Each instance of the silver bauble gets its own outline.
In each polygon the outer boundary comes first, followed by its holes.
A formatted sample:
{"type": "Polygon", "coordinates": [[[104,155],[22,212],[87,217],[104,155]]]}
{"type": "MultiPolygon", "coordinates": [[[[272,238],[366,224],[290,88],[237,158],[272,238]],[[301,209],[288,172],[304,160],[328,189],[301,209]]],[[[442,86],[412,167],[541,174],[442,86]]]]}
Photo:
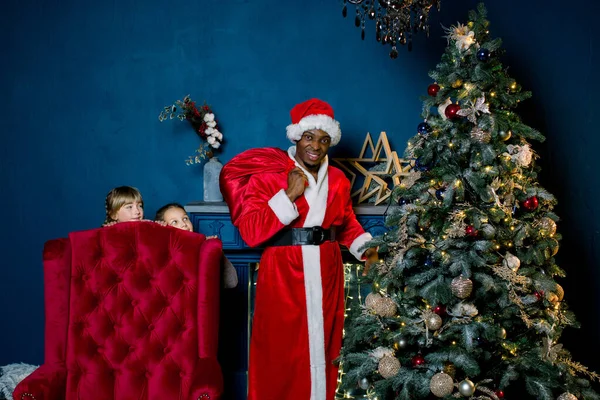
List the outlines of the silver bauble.
{"type": "Polygon", "coordinates": [[[362,377],[364,378],[359,379],[358,384],[359,388],[366,390],[370,387],[370,383],[368,379],[366,377],[362,377]]]}
{"type": "Polygon", "coordinates": [[[398,350],[406,348],[408,344],[407,340],[403,337],[398,337],[395,341],[393,345],[394,350],[398,350]]]}
{"type": "Polygon", "coordinates": [[[384,355],[380,360],[378,366],[378,370],[381,376],[386,379],[390,378],[398,374],[401,366],[400,361],[395,357],[388,355],[384,355]]]}
{"type": "Polygon", "coordinates": [[[465,379],[458,384],[458,389],[461,395],[466,397],[471,396],[472,396],[475,391],[475,386],[473,382],[468,379],[465,379]]]}
{"type": "Polygon", "coordinates": [[[566,392],[562,394],[556,399],[559,400],[577,400],[577,397],[572,394],[568,392],[566,392]]]}
{"type": "Polygon", "coordinates": [[[437,314],[433,313],[429,313],[425,318],[425,324],[427,328],[434,331],[439,329],[442,325],[442,318],[437,314]]]}
{"type": "Polygon", "coordinates": [[[460,299],[464,299],[470,296],[472,292],[473,287],[473,283],[470,279],[466,278],[461,275],[453,279],[451,285],[451,290],[454,295],[460,299]]]}
{"type": "Polygon", "coordinates": [[[430,384],[430,389],[433,394],[437,397],[443,398],[451,394],[453,390],[454,386],[452,377],[444,372],[436,373],[431,379],[430,384]]]}
{"type": "Polygon", "coordinates": [[[503,265],[504,266],[510,269],[514,272],[517,272],[520,267],[521,262],[519,258],[509,252],[507,252],[502,263],[503,265]]]}

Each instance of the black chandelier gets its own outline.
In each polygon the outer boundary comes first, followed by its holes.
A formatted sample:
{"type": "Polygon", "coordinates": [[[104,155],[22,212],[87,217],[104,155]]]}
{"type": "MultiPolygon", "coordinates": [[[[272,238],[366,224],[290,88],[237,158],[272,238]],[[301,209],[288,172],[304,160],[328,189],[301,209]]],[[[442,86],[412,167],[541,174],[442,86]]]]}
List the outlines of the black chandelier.
{"type": "Polygon", "coordinates": [[[361,38],[365,40],[365,23],[367,18],[375,21],[376,31],[376,41],[391,45],[390,57],[394,59],[398,57],[397,44],[407,45],[409,52],[412,48],[412,35],[423,30],[429,38],[429,26],[428,22],[429,12],[432,6],[436,6],[439,12],[441,0],[343,0],[342,16],[346,17],[348,12],[346,3],[354,4],[356,9],[355,26],[361,28],[361,38]]]}

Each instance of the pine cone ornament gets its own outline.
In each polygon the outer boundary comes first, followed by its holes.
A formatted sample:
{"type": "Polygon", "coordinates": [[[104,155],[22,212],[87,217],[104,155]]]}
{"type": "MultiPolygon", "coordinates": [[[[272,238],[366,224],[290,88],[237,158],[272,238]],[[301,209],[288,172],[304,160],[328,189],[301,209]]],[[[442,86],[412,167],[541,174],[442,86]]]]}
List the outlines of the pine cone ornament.
{"type": "Polygon", "coordinates": [[[453,279],[451,286],[451,290],[454,295],[460,299],[464,299],[470,296],[472,292],[473,288],[473,283],[470,279],[466,278],[461,275],[453,279]]]}
{"type": "Polygon", "coordinates": [[[451,376],[443,372],[435,374],[431,379],[430,384],[430,391],[437,397],[442,398],[447,396],[451,394],[453,390],[454,386],[453,380],[451,376]]]}
{"type": "Polygon", "coordinates": [[[378,370],[381,376],[386,379],[393,377],[398,374],[401,366],[400,361],[394,357],[389,355],[385,355],[379,360],[378,370]]]}

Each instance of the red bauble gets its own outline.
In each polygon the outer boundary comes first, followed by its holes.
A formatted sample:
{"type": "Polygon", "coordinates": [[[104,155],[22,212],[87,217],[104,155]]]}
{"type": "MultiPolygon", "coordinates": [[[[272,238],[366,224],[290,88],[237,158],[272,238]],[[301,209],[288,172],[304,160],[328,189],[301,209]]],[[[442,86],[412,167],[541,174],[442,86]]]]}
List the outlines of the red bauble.
{"type": "Polygon", "coordinates": [[[473,227],[475,226],[469,225],[465,228],[465,234],[468,236],[474,237],[478,235],[478,230],[477,230],[473,227]]]}
{"type": "Polygon", "coordinates": [[[539,203],[539,202],[536,196],[532,196],[524,201],[523,203],[523,207],[527,210],[529,211],[533,211],[538,207],[539,203]]]}
{"type": "Polygon", "coordinates": [[[417,354],[411,359],[413,367],[424,365],[425,361],[424,357],[421,354],[417,354]]]}
{"type": "Polygon", "coordinates": [[[542,291],[536,291],[534,294],[537,300],[541,300],[544,296],[544,292],[542,291]]]}
{"type": "Polygon", "coordinates": [[[438,315],[440,316],[444,316],[446,313],[446,307],[443,305],[437,305],[437,306],[433,308],[433,312],[438,315]]]}
{"type": "Polygon", "coordinates": [[[495,390],[495,395],[500,399],[504,398],[504,392],[501,390],[497,390],[496,392],[495,390]]]}
{"type": "Polygon", "coordinates": [[[438,84],[434,83],[429,85],[427,91],[430,96],[435,97],[439,91],[440,90],[440,86],[438,84]]]}
{"type": "Polygon", "coordinates": [[[449,104],[445,109],[445,116],[449,119],[453,119],[457,117],[458,116],[457,113],[460,109],[460,106],[457,104],[452,103],[454,104],[449,104]]]}

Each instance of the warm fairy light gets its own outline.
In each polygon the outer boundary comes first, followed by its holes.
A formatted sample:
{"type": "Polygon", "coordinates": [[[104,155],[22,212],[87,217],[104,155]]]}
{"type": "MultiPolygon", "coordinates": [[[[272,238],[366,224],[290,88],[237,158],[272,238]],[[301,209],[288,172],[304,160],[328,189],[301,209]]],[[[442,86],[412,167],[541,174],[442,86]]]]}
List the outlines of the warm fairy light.
{"type": "Polygon", "coordinates": [[[452,341],[451,343],[452,345],[456,345],[456,341],[452,341]]]}
{"type": "Polygon", "coordinates": [[[457,187],[459,187],[461,185],[461,181],[460,180],[456,180],[455,185],[457,187]]]}
{"type": "Polygon", "coordinates": [[[514,82],[510,85],[510,87],[512,90],[516,90],[517,86],[517,85],[516,81],[514,82]]]}
{"type": "Polygon", "coordinates": [[[436,181],[432,179],[430,182],[430,185],[435,185],[436,183],[436,181]]]}
{"type": "Polygon", "coordinates": [[[495,247],[497,250],[500,249],[500,245],[496,244],[495,247]]]}
{"type": "Polygon", "coordinates": [[[447,145],[451,148],[454,146],[453,142],[451,142],[447,145]]]}
{"type": "Polygon", "coordinates": [[[492,167],[490,166],[486,166],[485,169],[486,172],[490,172],[492,169],[492,167]]]}
{"type": "Polygon", "coordinates": [[[496,92],[492,91],[491,93],[490,91],[490,96],[492,97],[496,97],[496,92]]]}
{"type": "Polygon", "coordinates": [[[441,252],[442,256],[445,256],[447,253],[444,251],[441,252]]]}
{"type": "Polygon", "coordinates": [[[401,322],[400,325],[403,327],[406,325],[405,322],[401,322]]]}

